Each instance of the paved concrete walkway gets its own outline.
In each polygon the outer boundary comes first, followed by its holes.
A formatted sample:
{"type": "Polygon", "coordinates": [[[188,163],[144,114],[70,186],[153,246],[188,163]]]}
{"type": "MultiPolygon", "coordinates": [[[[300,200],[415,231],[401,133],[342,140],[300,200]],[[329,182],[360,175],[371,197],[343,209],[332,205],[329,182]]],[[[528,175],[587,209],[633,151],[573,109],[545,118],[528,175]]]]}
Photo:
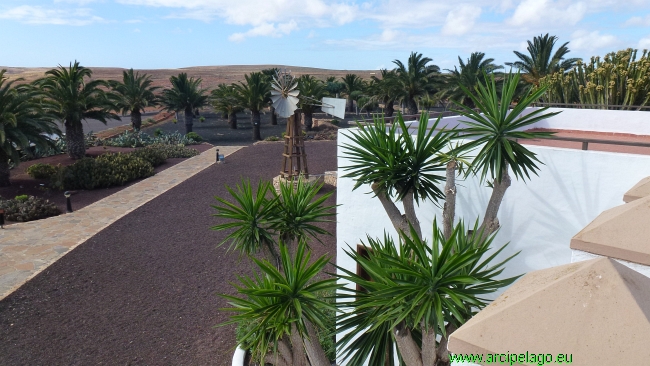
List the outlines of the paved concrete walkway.
{"type": "MultiPolygon", "coordinates": [[[[122,217],[215,163],[216,147],[201,154],[173,166],[153,176],[135,184],[75,212],[45,219],[11,225],[0,231],[0,301],[67,253],[122,217]]],[[[229,155],[242,148],[242,146],[220,146],[219,154],[229,155]]]]}

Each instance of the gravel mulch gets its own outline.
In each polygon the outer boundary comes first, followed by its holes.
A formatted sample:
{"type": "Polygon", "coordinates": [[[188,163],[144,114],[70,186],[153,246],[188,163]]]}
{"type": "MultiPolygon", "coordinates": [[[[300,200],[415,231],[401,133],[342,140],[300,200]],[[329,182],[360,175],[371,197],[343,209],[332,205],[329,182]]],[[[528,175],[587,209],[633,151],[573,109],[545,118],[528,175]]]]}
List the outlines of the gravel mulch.
{"type": "MultiPolygon", "coordinates": [[[[228,305],[217,293],[235,293],[229,283],[236,281],[237,276],[251,273],[251,264],[234,253],[227,253],[227,247],[215,247],[227,234],[208,229],[219,222],[212,216],[215,196],[228,197],[224,184],[235,185],[243,175],[255,182],[278,175],[281,163],[282,144],[261,144],[242,149],[226,159],[226,164],[214,165],[124,217],[66,255],[5,299],[0,302],[0,365],[230,365],[234,346],[234,326],[214,328],[229,315],[218,310],[228,305]]],[[[311,141],[306,143],[310,172],[314,174],[336,169],[336,141],[311,141]]],[[[324,225],[334,236],[323,237],[323,244],[313,243],[314,257],[326,253],[335,257],[335,222],[324,225]]],[[[334,195],[327,202],[335,205],[334,195]]]]}

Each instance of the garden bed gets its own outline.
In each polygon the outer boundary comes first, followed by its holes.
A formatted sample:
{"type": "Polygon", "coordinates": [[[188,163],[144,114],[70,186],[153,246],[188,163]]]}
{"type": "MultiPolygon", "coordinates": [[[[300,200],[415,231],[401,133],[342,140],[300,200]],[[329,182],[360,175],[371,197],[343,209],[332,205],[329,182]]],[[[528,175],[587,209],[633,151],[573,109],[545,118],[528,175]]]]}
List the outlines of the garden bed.
{"type": "MultiPolygon", "coordinates": [[[[61,191],[48,188],[49,180],[35,179],[27,175],[27,168],[37,163],[66,166],[73,164],[76,160],[71,159],[65,154],[61,154],[23,162],[16,168],[10,171],[10,178],[12,185],[8,187],[0,187],[0,197],[7,199],[11,199],[17,196],[22,195],[34,196],[49,200],[57,205],[62,212],[66,212],[66,199],[61,191]]],[[[99,189],[74,191],[71,199],[73,210],[77,210],[104,198],[142,180],[138,179],[121,186],[99,189]]],[[[109,147],[92,147],[87,149],[86,156],[96,157],[103,154],[110,153],[128,153],[134,151],[134,148],[109,147]]],[[[154,173],[158,173],[187,159],[185,158],[169,158],[166,162],[159,166],[154,168],[154,173]]],[[[212,145],[206,143],[202,144],[186,146],[201,152],[203,152],[213,147],[212,145]]]]}

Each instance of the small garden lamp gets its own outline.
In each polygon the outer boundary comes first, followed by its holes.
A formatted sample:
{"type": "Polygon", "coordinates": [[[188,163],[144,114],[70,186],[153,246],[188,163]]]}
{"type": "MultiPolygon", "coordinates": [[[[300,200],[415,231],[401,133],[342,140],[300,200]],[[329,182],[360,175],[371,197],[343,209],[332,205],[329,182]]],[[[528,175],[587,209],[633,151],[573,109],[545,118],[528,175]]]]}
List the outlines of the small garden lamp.
{"type": "Polygon", "coordinates": [[[217,149],[216,152],[216,162],[219,163],[223,163],[224,161],[224,155],[220,155],[219,153],[219,149],[217,149]]]}
{"type": "Polygon", "coordinates": [[[66,200],[67,212],[69,213],[73,212],[71,204],[71,202],[70,198],[71,194],[69,191],[65,191],[64,194],[65,198],[66,196],[66,200]]]}

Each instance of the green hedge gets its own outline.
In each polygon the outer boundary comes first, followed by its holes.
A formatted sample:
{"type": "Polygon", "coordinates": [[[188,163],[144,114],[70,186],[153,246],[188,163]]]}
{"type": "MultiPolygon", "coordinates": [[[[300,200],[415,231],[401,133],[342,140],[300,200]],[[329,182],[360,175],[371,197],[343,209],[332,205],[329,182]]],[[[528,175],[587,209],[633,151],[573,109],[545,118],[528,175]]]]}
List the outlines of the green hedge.
{"type": "Polygon", "coordinates": [[[95,158],[84,158],[69,166],[63,167],[59,169],[52,179],[52,183],[55,188],[68,190],[83,189],[89,190],[99,188],[105,188],[122,185],[128,182],[138,179],[148,177],[154,174],[154,169],[152,164],[148,161],[136,155],[119,153],[117,154],[105,154],[95,158]]]}
{"type": "Polygon", "coordinates": [[[5,216],[6,220],[10,221],[25,222],[44,218],[59,215],[60,211],[55,204],[44,199],[32,196],[23,195],[27,198],[18,195],[15,199],[6,200],[0,197],[0,209],[5,210],[5,216]]]}

